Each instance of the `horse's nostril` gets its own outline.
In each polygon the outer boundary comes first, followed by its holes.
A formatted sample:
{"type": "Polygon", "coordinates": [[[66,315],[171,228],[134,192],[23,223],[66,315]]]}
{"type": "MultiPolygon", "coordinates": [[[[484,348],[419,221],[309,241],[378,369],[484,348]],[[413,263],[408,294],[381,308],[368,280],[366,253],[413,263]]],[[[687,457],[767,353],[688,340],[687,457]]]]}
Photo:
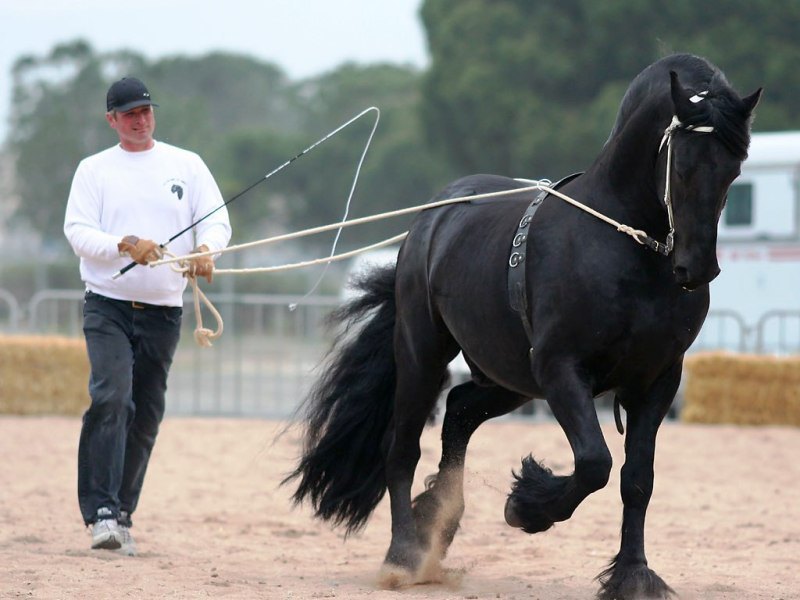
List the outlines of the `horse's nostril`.
{"type": "Polygon", "coordinates": [[[697,288],[699,284],[696,280],[692,280],[691,276],[687,268],[679,266],[674,268],[674,274],[676,283],[680,285],[684,290],[691,291],[697,288]]]}
{"type": "Polygon", "coordinates": [[[689,273],[686,268],[681,266],[674,267],[674,273],[676,281],[680,284],[686,284],[689,280],[689,273]]]}
{"type": "Polygon", "coordinates": [[[675,282],[685,289],[690,291],[710,282],[721,272],[718,266],[714,268],[707,273],[707,278],[705,272],[701,273],[691,273],[688,268],[681,266],[675,266],[673,270],[675,282]]]}

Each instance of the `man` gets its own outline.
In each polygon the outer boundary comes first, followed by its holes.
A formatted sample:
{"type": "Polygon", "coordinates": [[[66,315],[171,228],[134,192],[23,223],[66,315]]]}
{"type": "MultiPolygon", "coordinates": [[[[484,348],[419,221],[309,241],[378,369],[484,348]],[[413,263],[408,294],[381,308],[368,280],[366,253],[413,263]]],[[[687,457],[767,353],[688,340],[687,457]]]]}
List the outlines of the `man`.
{"type": "MultiPolygon", "coordinates": [[[[78,457],[78,500],[83,519],[92,532],[92,548],[118,550],[131,556],[137,553],[130,529],[157,432],[164,413],[167,376],[179,339],[185,278],[167,266],[134,268],[115,280],[112,276],[132,260],[143,266],[161,256],[159,241],[166,240],[224,203],[211,173],[197,154],[154,140],[155,118],[150,92],[140,80],[128,76],[114,83],[108,91],[106,120],[118,136],[119,144],[84,159],[76,169],[67,205],[64,226],[65,235],[80,260],[80,274],[86,286],[84,309],[84,332],[91,369],[89,387],[91,403],[83,418],[78,457]]],[[[223,208],[171,243],[169,250],[176,255],[221,250],[228,244],[231,233],[227,211],[223,208]]],[[[209,256],[191,260],[190,274],[212,280],[213,261],[209,256]]]]}

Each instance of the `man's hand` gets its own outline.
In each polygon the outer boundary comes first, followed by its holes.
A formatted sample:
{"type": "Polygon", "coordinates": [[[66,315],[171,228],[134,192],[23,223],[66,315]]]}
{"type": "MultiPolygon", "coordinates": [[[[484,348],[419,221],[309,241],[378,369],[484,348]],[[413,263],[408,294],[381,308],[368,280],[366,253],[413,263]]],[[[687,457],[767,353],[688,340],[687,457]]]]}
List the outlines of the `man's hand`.
{"type": "MultiPolygon", "coordinates": [[[[213,280],[214,262],[210,255],[190,259],[189,269],[186,274],[187,276],[198,277],[205,277],[210,284],[213,280]]],[[[208,251],[210,249],[205,245],[201,245],[194,249],[191,253],[203,253],[208,251]]]]}
{"type": "Polygon", "coordinates": [[[121,255],[127,254],[138,264],[145,265],[152,261],[160,259],[163,255],[157,243],[151,240],[141,239],[133,235],[127,235],[118,244],[118,249],[121,255]]]}

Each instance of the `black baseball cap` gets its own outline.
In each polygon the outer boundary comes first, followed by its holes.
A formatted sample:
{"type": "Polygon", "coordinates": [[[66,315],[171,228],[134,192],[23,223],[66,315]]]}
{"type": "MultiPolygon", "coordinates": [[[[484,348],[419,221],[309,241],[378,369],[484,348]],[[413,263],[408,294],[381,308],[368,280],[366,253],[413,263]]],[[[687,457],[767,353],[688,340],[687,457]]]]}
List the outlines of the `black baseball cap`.
{"type": "Polygon", "coordinates": [[[159,106],[152,102],[149,91],[142,81],[133,77],[125,77],[112,84],[107,93],[107,112],[114,110],[121,112],[125,112],[144,105],[159,106]]]}

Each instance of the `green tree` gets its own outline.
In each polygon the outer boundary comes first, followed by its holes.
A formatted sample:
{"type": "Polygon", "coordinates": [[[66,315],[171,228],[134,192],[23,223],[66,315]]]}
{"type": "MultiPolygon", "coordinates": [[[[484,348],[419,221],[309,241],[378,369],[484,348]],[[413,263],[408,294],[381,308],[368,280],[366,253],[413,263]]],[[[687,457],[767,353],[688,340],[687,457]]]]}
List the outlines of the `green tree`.
{"type": "Polygon", "coordinates": [[[795,100],[800,92],[800,73],[794,67],[800,58],[800,2],[775,4],[769,0],[726,0],[699,4],[688,0],[603,2],[588,0],[426,0],[421,10],[433,62],[423,81],[422,115],[429,137],[463,172],[488,171],[519,176],[556,178],[587,166],[599,150],[611,128],[619,101],[632,77],[653,61],[673,51],[689,52],[705,56],[724,70],[735,86],[745,93],[764,85],[767,94],[757,112],[756,130],[785,129],[800,126],[800,107],[795,100]]]}
{"type": "MultiPolygon", "coordinates": [[[[314,90],[309,105],[311,123],[317,123],[320,130],[330,129],[332,123],[342,123],[367,107],[376,106],[381,110],[379,125],[366,158],[353,200],[351,217],[364,216],[424,203],[448,178],[447,169],[426,148],[424,135],[418,113],[420,97],[419,86],[421,75],[412,69],[390,65],[374,65],[363,67],[345,65],[305,84],[314,90]]],[[[309,161],[314,177],[302,176],[303,195],[315,208],[297,216],[295,223],[309,225],[341,220],[346,199],[352,183],[356,166],[374,121],[374,113],[368,113],[360,121],[341,133],[339,140],[323,149],[309,161]]],[[[409,220],[400,218],[359,227],[343,232],[343,238],[357,243],[373,241],[403,230],[409,220]]]]}
{"type": "Polygon", "coordinates": [[[292,84],[280,68],[270,63],[264,63],[247,56],[216,52],[197,58],[178,56],[161,59],[146,67],[141,74],[159,103],[158,138],[198,151],[205,156],[209,148],[212,153],[217,140],[240,130],[265,129],[278,133],[289,133],[302,124],[303,109],[292,84]]]}
{"type": "MultiPolygon", "coordinates": [[[[111,137],[106,131],[108,127],[103,120],[105,84],[102,74],[102,63],[86,43],[80,41],[57,46],[45,58],[23,57],[17,60],[13,68],[14,87],[9,147],[16,160],[16,190],[21,200],[13,219],[26,221],[43,234],[46,242],[58,245],[62,244],[63,209],[74,170],[83,157],[111,143],[111,137]]],[[[139,65],[138,57],[125,53],[116,53],[107,59],[121,65],[139,65]]]]}
{"type": "MultiPolygon", "coordinates": [[[[350,218],[384,212],[425,202],[447,178],[447,170],[427,152],[418,113],[420,75],[415,70],[389,65],[358,66],[345,65],[333,71],[297,84],[297,95],[305,99],[303,126],[285,135],[266,129],[244,131],[227,138],[217,173],[231,174],[223,186],[232,194],[300,152],[371,105],[381,109],[379,125],[364,162],[351,205],[350,218]]],[[[241,229],[246,237],[264,237],[278,230],[295,230],[337,222],[342,219],[357,165],[374,123],[374,112],[369,112],[356,122],[305,155],[292,166],[278,173],[268,182],[248,194],[253,196],[232,210],[232,218],[242,219],[241,229]]],[[[371,243],[403,230],[410,220],[401,218],[347,229],[342,234],[342,248],[371,243]]],[[[329,245],[333,233],[305,238],[302,245],[320,249],[329,245]]]]}

